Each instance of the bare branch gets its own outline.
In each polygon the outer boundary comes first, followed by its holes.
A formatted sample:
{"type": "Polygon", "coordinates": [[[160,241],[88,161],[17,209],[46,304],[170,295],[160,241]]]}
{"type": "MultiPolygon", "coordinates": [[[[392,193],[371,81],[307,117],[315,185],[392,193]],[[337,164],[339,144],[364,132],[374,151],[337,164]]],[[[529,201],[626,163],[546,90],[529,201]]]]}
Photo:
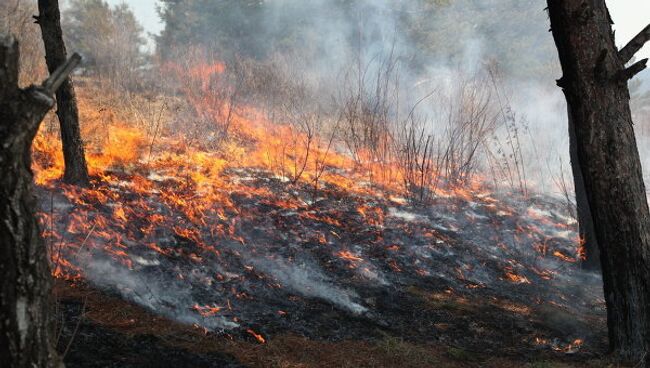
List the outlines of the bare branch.
{"type": "Polygon", "coordinates": [[[647,68],[648,57],[639,61],[635,63],[621,72],[619,75],[619,78],[626,81],[631,79],[640,72],[647,68]]]}
{"type": "Polygon", "coordinates": [[[619,51],[619,56],[624,63],[629,62],[632,58],[650,39],[650,23],[638,34],[624,47],[619,51]]]}
{"type": "Polygon", "coordinates": [[[49,95],[54,95],[56,91],[60,86],[69,76],[72,72],[80,63],[82,59],[78,53],[74,53],[64,64],[58,67],[55,71],[43,84],[43,88],[49,95]]]}

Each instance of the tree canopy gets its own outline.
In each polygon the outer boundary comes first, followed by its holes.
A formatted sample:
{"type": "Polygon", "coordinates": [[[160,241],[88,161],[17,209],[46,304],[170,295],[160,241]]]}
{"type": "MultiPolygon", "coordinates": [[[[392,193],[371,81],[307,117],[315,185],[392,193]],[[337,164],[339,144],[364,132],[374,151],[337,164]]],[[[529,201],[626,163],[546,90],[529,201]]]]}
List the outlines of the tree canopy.
{"type": "Polygon", "coordinates": [[[320,56],[338,53],[341,48],[371,47],[395,43],[412,68],[419,69],[429,66],[432,62],[454,65],[470,62],[497,62],[512,75],[531,77],[547,74],[557,66],[552,40],[548,33],[547,16],[535,0],[417,0],[413,1],[325,0],[302,1],[290,0],[277,1],[195,0],[162,0],[160,13],[166,27],[156,41],[161,55],[168,55],[171,48],[191,44],[204,46],[214,50],[225,57],[235,54],[263,59],[271,52],[299,52],[303,54],[320,56]]]}
{"type": "Polygon", "coordinates": [[[66,43],[70,49],[80,52],[84,57],[86,66],[94,70],[100,74],[119,81],[119,76],[138,68],[144,64],[143,49],[146,42],[142,26],[138,23],[131,9],[125,3],[112,7],[106,2],[102,0],[72,0],[63,17],[63,27],[65,31],[66,43]]]}

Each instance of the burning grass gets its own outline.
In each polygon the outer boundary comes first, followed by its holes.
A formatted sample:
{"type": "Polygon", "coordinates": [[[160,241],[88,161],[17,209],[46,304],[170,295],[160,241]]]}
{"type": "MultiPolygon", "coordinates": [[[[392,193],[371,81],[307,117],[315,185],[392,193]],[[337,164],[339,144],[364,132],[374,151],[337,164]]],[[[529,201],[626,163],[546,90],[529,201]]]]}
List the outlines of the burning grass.
{"type": "MultiPolygon", "coordinates": [[[[93,185],[85,189],[61,184],[62,162],[55,130],[42,129],[34,144],[34,166],[42,208],[42,222],[56,277],[81,285],[87,284],[140,306],[162,318],[179,322],[160,331],[189,331],[236,338],[222,348],[250,366],[394,366],[402,361],[413,367],[434,365],[438,360],[452,367],[476,364],[464,351],[542,354],[592,354],[603,348],[604,308],[598,276],[582,272],[575,263],[578,251],[575,221],[563,214],[564,204],[546,197],[496,194],[476,176],[460,185],[436,185],[428,188],[431,199],[424,207],[407,202],[399,168],[365,159],[361,149],[351,158],[326,134],[313,130],[296,130],[296,124],[273,122],[255,108],[220,99],[221,106],[199,94],[185,99],[131,97],[130,106],[146,106],[167,114],[147,126],[135,111],[111,105],[94,94],[92,84],[80,90],[80,105],[93,185]],[[214,128],[198,141],[179,119],[186,116],[209,116],[214,128]],[[542,320],[537,316],[577,316],[567,329],[556,327],[564,318],[542,320]],[[177,113],[191,101],[191,115],[177,113]],[[433,339],[459,350],[432,345],[433,339]]],[[[101,325],[138,334],[149,328],[142,321],[156,322],[140,314],[126,321],[108,307],[99,307],[86,314],[101,325]]],[[[198,90],[207,93],[205,79],[218,78],[224,70],[221,66],[192,69],[189,75],[198,90]]]]}

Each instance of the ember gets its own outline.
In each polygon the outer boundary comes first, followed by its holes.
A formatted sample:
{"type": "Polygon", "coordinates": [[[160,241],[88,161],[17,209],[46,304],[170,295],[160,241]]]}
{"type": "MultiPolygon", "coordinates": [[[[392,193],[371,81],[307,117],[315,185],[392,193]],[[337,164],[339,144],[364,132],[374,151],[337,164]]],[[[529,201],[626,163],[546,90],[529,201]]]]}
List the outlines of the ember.
{"type": "Polygon", "coordinates": [[[193,309],[200,313],[203,317],[209,317],[214,315],[220,312],[222,308],[221,307],[213,306],[203,306],[195,305],[194,304],[193,309]]]}
{"type": "Polygon", "coordinates": [[[247,332],[252,336],[261,344],[267,343],[263,336],[257,333],[251,329],[247,329],[247,332]]]}

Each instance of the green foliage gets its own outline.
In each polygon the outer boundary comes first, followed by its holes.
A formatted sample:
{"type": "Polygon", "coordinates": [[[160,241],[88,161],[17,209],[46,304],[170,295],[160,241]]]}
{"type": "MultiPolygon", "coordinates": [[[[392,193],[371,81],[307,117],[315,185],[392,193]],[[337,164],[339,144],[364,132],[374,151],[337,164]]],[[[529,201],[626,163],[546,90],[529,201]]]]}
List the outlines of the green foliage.
{"type": "Polygon", "coordinates": [[[290,54],[297,52],[306,59],[354,54],[357,48],[364,47],[374,50],[389,47],[394,40],[413,71],[423,70],[432,65],[458,66],[472,68],[479,64],[498,63],[507,74],[523,78],[554,77],[559,74],[553,42],[548,30],[548,18],[537,0],[398,0],[394,1],[346,0],[281,0],[277,1],[227,0],[162,0],[160,13],[166,27],[158,39],[159,53],[168,57],[170,48],[192,45],[206,46],[225,58],[235,55],[264,59],[272,53],[290,54]]]}
{"type": "Polygon", "coordinates": [[[534,0],[459,0],[442,2],[429,0],[429,6],[404,25],[411,39],[417,44],[417,49],[424,51],[418,58],[424,64],[426,59],[435,59],[443,55],[443,59],[452,65],[470,62],[496,62],[510,75],[522,78],[538,77],[542,76],[548,78],[551,73],[559,73],[555,48],[548,30],[547,16],[539,2],[534,0]],[[471,60],[479,56],[482,60],[471,60]]]}
{"type": "Polygon", "coordinates": [[[163,53],[170,51],[167,46],[178,47],[185,45],[199,44],[221,52],[225,51],[238,52],[243,54],[254,55],[258,49],[258,42],[263,12],[263,2],[250,0],[162,0],[159,12],[161,17],[165,24],[165,28],[157,40],[159,48],[163,53]]]}

